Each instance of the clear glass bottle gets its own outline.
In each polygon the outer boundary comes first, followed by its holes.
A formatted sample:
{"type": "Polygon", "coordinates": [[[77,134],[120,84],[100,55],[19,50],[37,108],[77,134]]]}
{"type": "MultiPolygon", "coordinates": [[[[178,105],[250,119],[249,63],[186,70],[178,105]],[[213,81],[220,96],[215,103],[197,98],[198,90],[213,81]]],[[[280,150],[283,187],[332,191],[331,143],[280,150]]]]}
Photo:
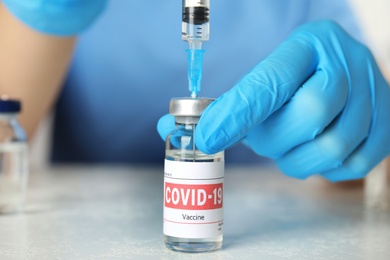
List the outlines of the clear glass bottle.
{"type": "Polygon", "coordinates": [[[23,206],[25,197],[28,175],[28,165],[27,161],[28,153],[26,134],[16,118],[21,109],[21,105],[19,101],[15,100],[11,100],[4,96],[0,98],[0,214],[3,213],[19,212],[23,206]]]}
{"type": "Polygon", "coordinates": [[[367,209],[375,208],[376,210],[390,211],[390,157],[388,157],[375,167],[366,177],[364,183],[364,202],[367,209]]]}
{"type": "Polygon", "coordinates": [[[186,252],[204,252],[216,250],[222,248],[223,234],[223,189],[224,167],[224,151],[214,154],[205,154],[198,150],[195,143],[194,135],[197,124],[203,111],[214,99],[204,98],[173,98],[170,102],[169,113],[175,116],[176,128],[167,138],[166,145],[164,188],[164,226],[165,244],[169,249],[186,252]]]}

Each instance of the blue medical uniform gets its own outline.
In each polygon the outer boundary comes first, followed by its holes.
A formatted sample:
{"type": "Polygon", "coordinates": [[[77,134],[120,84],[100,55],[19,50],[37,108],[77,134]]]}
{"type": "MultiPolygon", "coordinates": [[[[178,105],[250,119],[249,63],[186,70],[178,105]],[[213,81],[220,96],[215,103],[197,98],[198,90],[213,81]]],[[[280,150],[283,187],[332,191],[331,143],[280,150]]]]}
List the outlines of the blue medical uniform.
{"type": "MultiPolygon", "coordinates": [[[[168,112],[168,105],[171,97],[189,96],[187,76],[187,43],[181,40],[181,0],[149,1],[116,1],[110,1],[105,11],[89,29],[80,35],[71,66],[56,106],[52,147],[52,162],[119,163],[135,163],[146,164],[163,162],[165,149],[164,144],[156,130],[156,125],[159,118],[168,112]]],[[[354,36],[359,37],[359,31],[352,13],[346,2],[341,0],[271,0],[244,0],[240,1],[212,0],[210,12],[210,41],[203,44],[205,50],[201,96],[210,97],[218,97],[237,83],[240,79],[273,50],[299,25],[309,21],[327,18],[335,20],[354,36]]],[[[226,162],[231,163],[261,162],[264,160],[242,145],[238,145],[226,151],[226,162]]]]}

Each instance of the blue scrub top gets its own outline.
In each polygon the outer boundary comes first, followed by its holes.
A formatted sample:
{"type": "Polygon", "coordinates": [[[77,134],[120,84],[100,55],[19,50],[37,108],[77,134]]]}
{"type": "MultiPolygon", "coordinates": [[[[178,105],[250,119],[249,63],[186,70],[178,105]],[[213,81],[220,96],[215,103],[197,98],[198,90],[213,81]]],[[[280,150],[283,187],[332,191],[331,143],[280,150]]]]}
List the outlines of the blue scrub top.
{"type": "MultiPolygon", "coordinates": [[[[121,163],[163,163],[165,147],[155,128],[159,118],[168,112],[169,100],[173,97],[189,96],[187,76],[187,43],[181,40],[181,1],[177,0],[153,1],[110,1],[105,11],[89,29],[80,35],[72,63],[56,107],[53,136],[52,162],[121,163]]],[[[238,81],[290,34],[292,30],[302,23],[318,19],[329,18],[338,22],[355,37],[360,37],[356,23],[346,1],[336,0],[271,0],[245,0],[239,1],[211,0],[210,17],[210,41],[203,44],[205,50],[201,96],[208,97],[217,97],[234,86],[238,81]]],[[[264,160],[242,145],[238,145],[226,151],[226,163],[264,162],[264,160]]]]}

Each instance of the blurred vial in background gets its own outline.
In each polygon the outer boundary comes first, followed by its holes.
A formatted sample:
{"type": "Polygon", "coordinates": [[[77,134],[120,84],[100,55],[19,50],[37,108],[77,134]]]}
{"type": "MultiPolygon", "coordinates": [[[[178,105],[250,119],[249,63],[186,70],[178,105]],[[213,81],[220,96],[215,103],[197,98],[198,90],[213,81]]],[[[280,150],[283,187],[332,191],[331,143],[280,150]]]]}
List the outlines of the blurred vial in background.
{"type": "Polygon", "coordinates": [[[0,214],[5,213],[9,213],[20,212],[23,208],[26,193],[28,176],[28,148],[26,135],[23,129],[19,123],[17,117],[21,110],[21,103],[17,100],[8,99],[5,95],[0,98],[0,214]]]}
{"type": "Polygon", "coordinates": [[[375,208],[381,210],[390,211],[390,157],[384,160],[377,166],[366,176],[364,184],[364,201],[366,208],[375,208]]]}

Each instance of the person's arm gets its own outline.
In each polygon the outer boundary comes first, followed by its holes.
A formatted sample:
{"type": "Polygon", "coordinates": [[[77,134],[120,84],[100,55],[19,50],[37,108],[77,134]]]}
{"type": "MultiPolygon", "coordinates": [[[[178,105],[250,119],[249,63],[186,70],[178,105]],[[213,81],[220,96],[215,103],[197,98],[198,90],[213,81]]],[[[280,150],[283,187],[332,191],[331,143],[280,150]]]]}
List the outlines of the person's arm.
{"type": "Polygon", "coordinates": [[[44,34],[29,28],[12,15],[2,3],[0,3],[0,94],[21,100],[23,106],[20,120],[30,138],[33,134],[40,120],[48,111],[52,105],[59,91],[62,80],[65,74],[71,58],[73,48],[75,41],[75,37],[58,37],[44,34]]]}
{"type": "Polygon", "coordinates": [[[23,103],[22,114],[20,120],[30,138],[41,119],[53,103],[58,92],[70,61],[76,36],[88,27],[102,12],[105,8],[107,0],[96,0],[92,1],[78,0],[2,0],[0,4],[0,95],[7,95],[13,98],[21,99],[23,103]]]}

